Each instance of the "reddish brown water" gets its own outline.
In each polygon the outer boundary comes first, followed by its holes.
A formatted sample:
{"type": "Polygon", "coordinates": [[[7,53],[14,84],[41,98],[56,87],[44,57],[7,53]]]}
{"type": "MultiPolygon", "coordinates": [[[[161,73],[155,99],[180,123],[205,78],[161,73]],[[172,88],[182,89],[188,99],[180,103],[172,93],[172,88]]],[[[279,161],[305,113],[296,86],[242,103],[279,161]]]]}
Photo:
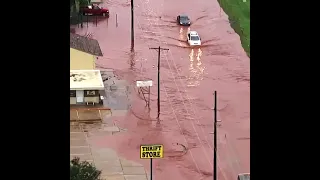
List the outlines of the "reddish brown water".
{"type": "Polygon", "coordinates": [[[221,13],[218,2],[210,0],[135,0],[135,53],[130,53],[130,1],[124,0],[109,0],[103,4],[110,9],[110,19],[98,20],[98,27],[94,23],[85,24],[83,29],[76,28],[76,34],[89,34],[98,41],[105,56],[97,61],[99,68],[114,68],[120,77],[130,82],[133,88],[135,80],[153,79],[154,85],[151,89],[151,110],[149,114],[145,108],[145,103],[137,94],[137,90],[131,92],[132,110],[124,117],[113,118],[120,127],[127,129],[128,132],[117,136],[105,137],[96,140],[97,144],[114,148],[124,157],[142,163],[149,171],[149,160],[139,160],[139,145],[144,144],[163,144],[165,148],[165,159],[154,160],[154,180],[175,179],[187,180],[212,179],[213,159],[213,140],[212,136],[213,126],[213,91],[218,91],[218,119],[222,121],[218,129],[218,179],[223,180],[229,180],[236,179],[238,173],[250,172],[250,62],[241,46],[239,37],[231,28],[223,11],[221,13]],[[196,30],[202,38],[202,46],[197,48],[189,48],[186,42],[186,34],[189,27],[181,27],[176,24],[175,19],[181,13],[189,15],[192,21],[191,30],[196,30]],[[156,122],[157,67],[157,52],[148,48],[160,46],[165,48],[170,48],[168,52],[163,51],[161,57],[161,109],[160,124],[156,122]],[[181,148],[177,143],[184,144],[188,149],[188,153],[182,156],[181,148]],[[116,28],[116,15],[118,24],[116,28]]]}

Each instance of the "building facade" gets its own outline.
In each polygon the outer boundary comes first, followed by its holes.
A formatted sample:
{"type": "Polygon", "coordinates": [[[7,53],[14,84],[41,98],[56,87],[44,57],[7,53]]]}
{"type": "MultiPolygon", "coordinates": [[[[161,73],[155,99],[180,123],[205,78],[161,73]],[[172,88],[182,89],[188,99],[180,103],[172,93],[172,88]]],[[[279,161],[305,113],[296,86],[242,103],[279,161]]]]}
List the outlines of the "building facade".
{"type": "Polygon", "coordinates": [[[90,70],[95,69],[95,65],[97,57],[99,56],[103,56],[102,52],[99,45],[98,41],[85,36],[81,36],[77,34],[70,33],[70,70],[90,70]]]}
{"type": "Polygon", "coordinates": [[[70,105],[90,105],[88,104],[96,105],[102,105],[103,103],[103,98],[105,94],[105,91],[103,81],[101,75],[100,70],[70,70],[70,105]]]}
{"type": "Polygon", "coordinates": [[[70,70],[90,70],[95,69],[95,62],[97,57],[94,55],[80,51],[76,49],[70,48],[70,70]]]}

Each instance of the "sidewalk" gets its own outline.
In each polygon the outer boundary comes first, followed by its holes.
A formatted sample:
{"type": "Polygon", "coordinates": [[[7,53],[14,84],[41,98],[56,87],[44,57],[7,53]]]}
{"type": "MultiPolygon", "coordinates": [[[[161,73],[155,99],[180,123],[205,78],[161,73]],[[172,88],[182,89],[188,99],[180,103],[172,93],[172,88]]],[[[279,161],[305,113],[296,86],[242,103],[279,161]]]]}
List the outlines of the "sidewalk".
{"type": "Polygon", "coordinates": [[[113,150],[109,148],[105,148],[93,147],[90,142],[90,138],[95,136],[108,135],[112,136],[115,133],[121,133],[121,131],[118,127],[114,126],[110,126],[102,124],[81,125],[74,123],[70,127],[70,160],[74,157],[80,157],[80,160],[85,160],[89,162],[94,163],[96,167],[102,171],[101,178],[107,180],[148,180],[146,172],[143,166],[140,164],[130,161],[118,156],[118,154],[113,150]]]}
{"type": "MultiPolygon", "coordinates": [[[[124,130],[117,128],[111,119],[111,116],[105,116],[102,123],[87,124],[74,122],[70,123],[70,159],[77,156],[81,159],[95,164],[98,169],[102,170],[101,178],[105,180],[148,180],[146,171],[143,165],[130,161],[118,156],[117,152],[109,148],[104,148],[96,147],[89,140],[99,136],[111,136],[116,133],[125,133],[124,130]]],[[[117,79],[114,74],[112,69],[105,69],[100,72],[102,72],[105,88],[106,97],[104,100],[104,105],[111,108],[112,116],[122,116],[126,114],[130,107],[130,100],[128,96],[129,88],[126,81],[117,79]]]]}
{"type": "Polygon", "coordinates": [[[120,110],[126,112],[127,112],[130,107],[130,99],[128,95],[129,93],[129,87],[128,83],[124,80],[118,80],[114,73],[113,69],[103,69],[105,70],[101,70],[102,77],[104,82],[106,97],[104,100],[104,105],[112,110],[120,110]]]}

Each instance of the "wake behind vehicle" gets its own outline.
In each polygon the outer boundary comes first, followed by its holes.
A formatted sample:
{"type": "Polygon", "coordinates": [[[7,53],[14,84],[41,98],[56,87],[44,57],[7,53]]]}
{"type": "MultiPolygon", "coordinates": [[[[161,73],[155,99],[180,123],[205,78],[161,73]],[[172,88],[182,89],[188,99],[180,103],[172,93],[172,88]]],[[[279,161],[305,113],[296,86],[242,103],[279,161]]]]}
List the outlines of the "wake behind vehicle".
{"type": "Polygon", "coordinates": [[[84,15],[88,15],[101,16],[99,15],[104,16],[109,16],[109,10],[106,8],[99,7],[97,4],[93,4],[91,5],[86,6],[82,7],[81,6],[81,10],[83,14],[84,15]]]}
{"type": "Polygon", "coordinates": [[[181,15],[177,16],[177,23],[184,26],[189,26],[191,23],[189,17],[185,15],[181,15]]]}
{"type": "Polygon", "coordinates": [[[192,46],[200,46],[201,44],[201,39],[197,32],[195,31],[189,31],[187,34],[187,40],[189,45],[192,46]]]}

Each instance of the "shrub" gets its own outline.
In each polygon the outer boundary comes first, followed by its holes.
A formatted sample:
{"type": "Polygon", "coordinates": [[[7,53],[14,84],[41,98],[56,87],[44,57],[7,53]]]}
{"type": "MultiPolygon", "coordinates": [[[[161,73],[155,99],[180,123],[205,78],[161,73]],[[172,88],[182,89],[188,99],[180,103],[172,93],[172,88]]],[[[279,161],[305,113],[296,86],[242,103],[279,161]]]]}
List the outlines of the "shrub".
{"type": "Polygon", "coordinates": [[[81,6],[85,6],[89,5],[91,1],[89,0],[75,0],[78,1],[79,5],[81,6]]]}
{"type": "Polygon", "coordinates": [[[70,180],[100,180],[101,171],[97,169],[96,168],[94,165],[86,161],[80,161],[80,158],[76,157],[70,161],[70,180]]]}

